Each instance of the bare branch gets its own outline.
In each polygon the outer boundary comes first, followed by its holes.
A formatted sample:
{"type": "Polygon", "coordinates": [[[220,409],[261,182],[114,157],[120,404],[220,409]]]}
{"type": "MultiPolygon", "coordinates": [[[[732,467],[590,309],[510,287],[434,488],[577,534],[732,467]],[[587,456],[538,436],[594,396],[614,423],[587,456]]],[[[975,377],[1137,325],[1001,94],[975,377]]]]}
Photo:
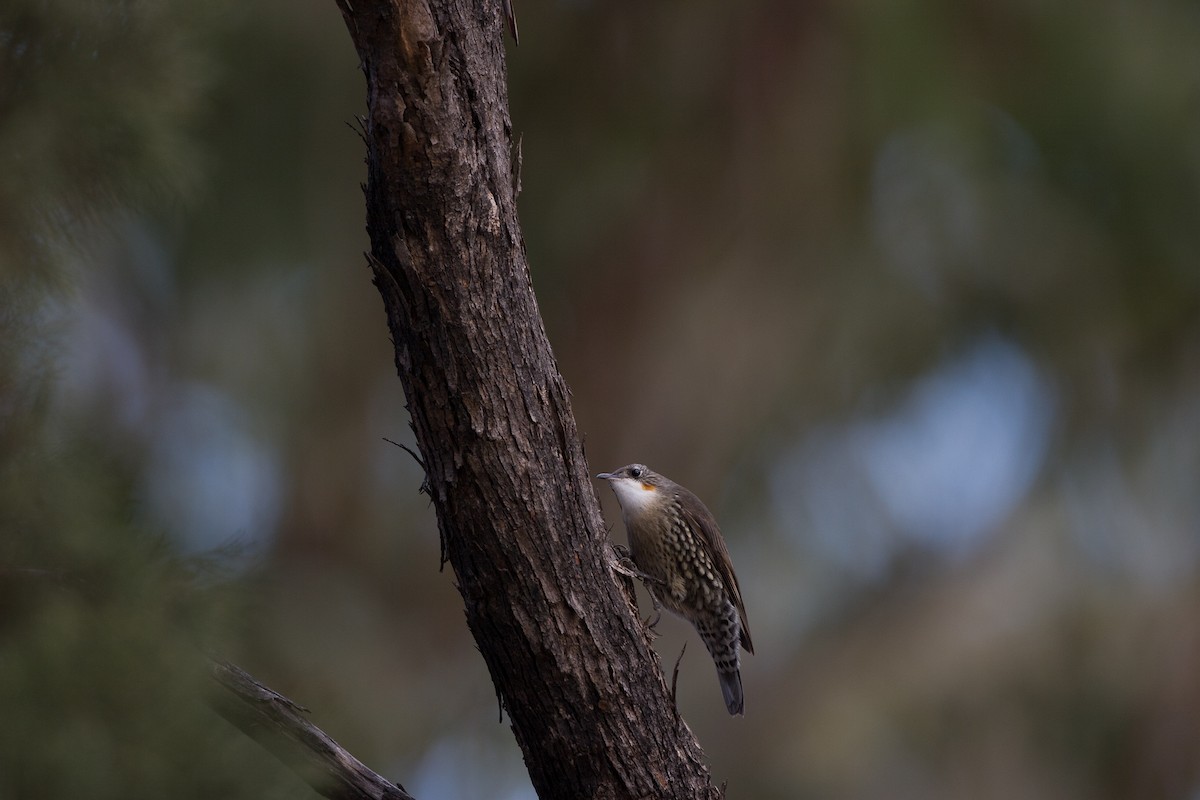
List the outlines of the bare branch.
{"type": "Polygon", "coordinates": [[[397,442],[386,437],[382,437],[384,441],[392,444],[406,451],[416,462],[420,466],[422,470],[425,470],[425,464],[418,454],[413,450],[404,444],[397,442]]]}
{"type": "Polygon", "coordinates": [[[373,772],[302,715],[308,710],[260,683],[237,666],[217,660],[211,660],[211,675],[223,690],[212,697],[211,704],[221,716],[265,747],[322,795],[331,800],[415,800],[404,789],[373,772]]]}
{"type": "Polygon", "coordinates": [[[686,652],[687,642],[685,642],[674,665],[671,683],[671,693],[673,700],[677,701],[677,681],[679,673],[680,664],[685,653],[686,652]]]}

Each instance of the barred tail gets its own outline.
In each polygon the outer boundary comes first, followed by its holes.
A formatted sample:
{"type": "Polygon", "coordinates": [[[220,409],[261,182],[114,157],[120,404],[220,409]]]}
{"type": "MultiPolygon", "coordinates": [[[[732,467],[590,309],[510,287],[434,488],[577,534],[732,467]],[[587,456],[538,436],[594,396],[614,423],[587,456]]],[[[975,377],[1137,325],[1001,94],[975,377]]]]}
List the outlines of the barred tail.
{"type": "Polygon", "coordinates": [[[744,715],[744,702],[742,684],[739,670],[735,667],[732,671],[723,672],[719,671],[718,676],[726,706],[730,715],[744,715]]]}
{"type": "Polygon", "coordinates": [[[740,673],[738,651],[740,632],[738,611],[732,602],[726,600],[723,606],[715,613],[697,618],[694,623],[715,664],[726,707],[731,715],[742,715],[744,711],[743,691],[740,673]]]}

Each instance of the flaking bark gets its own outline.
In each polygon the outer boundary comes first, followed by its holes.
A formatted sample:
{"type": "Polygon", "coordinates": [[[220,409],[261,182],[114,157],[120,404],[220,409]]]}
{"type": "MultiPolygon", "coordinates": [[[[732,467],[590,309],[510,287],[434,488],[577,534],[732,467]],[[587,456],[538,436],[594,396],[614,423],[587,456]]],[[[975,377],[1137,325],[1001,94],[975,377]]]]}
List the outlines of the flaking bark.
{"type": "Polygon", "coordinates": [[[717,798],[695,738],[680,717],[622,580],[609,568],[612,556],[577,433],[567,388],[555,364],[533,293],[515,203],[500,0],[338,0],[367,81],[368,112],[363,124],[367,149],[366,207],[374,282],[380,292],[445,549],[465,605],[467,621],[492,677],[540,798],[717,798]]]}

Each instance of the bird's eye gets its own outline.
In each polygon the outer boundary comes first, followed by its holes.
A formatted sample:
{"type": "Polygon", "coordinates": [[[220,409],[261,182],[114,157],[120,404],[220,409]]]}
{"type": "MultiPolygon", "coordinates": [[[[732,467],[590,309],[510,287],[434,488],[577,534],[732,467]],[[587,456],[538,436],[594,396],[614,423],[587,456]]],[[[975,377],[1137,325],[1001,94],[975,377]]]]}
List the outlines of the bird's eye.
{"type": "Polygon", "coordinates": [[[644,473],[644,469],[640,466],[635,466],[630,469],[630,476],[636,479],[640,479],[644,473]]]}

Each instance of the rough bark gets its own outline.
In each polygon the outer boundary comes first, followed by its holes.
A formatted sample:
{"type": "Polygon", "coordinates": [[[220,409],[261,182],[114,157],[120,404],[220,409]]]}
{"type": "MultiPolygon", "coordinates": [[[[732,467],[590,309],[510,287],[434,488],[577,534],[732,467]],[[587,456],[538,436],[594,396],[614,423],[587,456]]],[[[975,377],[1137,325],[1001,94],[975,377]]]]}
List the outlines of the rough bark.
{"type": "Polygon", "coordinates": [[[610,568],[612,556],[578,435],[567,388],[556,366],[535,300],[516,211],[500,0],[338,0],[366,76],[368,111],[364,121],[368,174],[365,190],[374,282],[381,294],[443,544],[464,601],[467,622],[486,663],[540,798],[717,797],[695,737],[680,717],[621,577],[610,568]]]}

